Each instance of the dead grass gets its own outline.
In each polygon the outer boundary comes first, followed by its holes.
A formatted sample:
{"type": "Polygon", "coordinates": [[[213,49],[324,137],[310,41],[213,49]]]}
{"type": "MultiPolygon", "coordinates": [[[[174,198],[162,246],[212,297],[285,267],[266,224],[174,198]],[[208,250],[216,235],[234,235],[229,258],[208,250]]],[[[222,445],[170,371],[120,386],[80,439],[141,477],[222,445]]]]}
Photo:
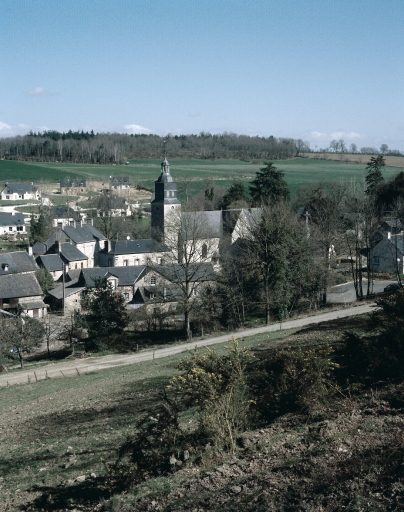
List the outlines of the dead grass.
{"type": "MultiPolygon", "coordinates": [[[[308,153],[301,155],[306,158],[344,162],[367,164],[372,156],[372,155],[363,154],[331,153],[308,153]]],[[[385,156],[385,161],[387,166],[400,167],[404,167],[404,156],[385,156]]]]}

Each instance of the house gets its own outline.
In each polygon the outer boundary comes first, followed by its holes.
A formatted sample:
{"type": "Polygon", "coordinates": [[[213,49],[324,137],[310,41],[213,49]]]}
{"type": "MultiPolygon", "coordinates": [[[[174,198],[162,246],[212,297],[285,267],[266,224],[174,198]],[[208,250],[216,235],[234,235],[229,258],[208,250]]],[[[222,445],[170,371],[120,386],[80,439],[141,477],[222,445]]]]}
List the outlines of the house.
{"type": "Polygon", "coordinates": [[[129,204],[125,198],[121,197],[113,196],[108,196],[106,195],[98,199],[97,208],[97,212],[98,216],[103,217],[113,217],[130,216],[132,212],[131,208],[129,204]]]}
{"type": "Polygon", "coordinates": [[[12,213],[6,212],[0,212],[0,235],[13,234],[22,234],[26,233],[24,216],[22,213],[13,211],[12,213]]]}
{"type": "Polygon", "coordinates": [[[174,264],[162,266],[156,265],[147,268],[147,271],[137,283],[137,288],[132,301],[128,306],[134,309],[138,309],[144,306],[150,311],[157,309],[161,311],[175,310],[177,305],[183,300],[187,285],[188,287],[189,300],[198,301],[202,292],[207,286],[214,287],[216,280],[216,274],[211,263],[192,263],[188,265],[174,264]]]}
{"type": "Polygon", "coordinates": [[[99,260],[101,266],[116,267],[137,266],[145,265],[151,262],[162,265],[165,263],[164,259],[168,249],[160,243],[152,239],[139,239],[137,240],[125,240],[112,242],[110,250],[101,254],[99,260]]]}
{"type": "Polygon", "coordinates": [[[68,179],[60,180],[60,193],[64,195],[77,195],[81,193],[86,192],[87,188],[86,187],[86,180],[77,178],[78,179],[68,179]]]}
{"type": "Polygon", "coordinates": [[[0,254],[0,276],[14,274],[18,274],[35,273],[39,268],[35,261],[34,257],[25,251],[18,251],[14,252],[0,254]]]}
{"type": "MultiPolygon", "coordinates": [[[[96,278],[101,278],[105,277],[117,294],[121,294],[127,303],[133,300],[134,295],[138,280],[146,273],[146,266],[139,266],[137,267],[117,267],[107,268],[109,267],[83,269],[80,273],[78,277],[73,279],[65,285],[64,295],[65,297],[65,311],[73,311],[81,308],[80,301],[81,293],[94,287],[96,278]]],[[[49,291],[53,306],[57,309],[62,309],[63,305],[63,284],[49,291]]]]}
{"type": "Polygon", "coordinates": [[[63,262],[59,255],[60,254],[49,254],[45,255],[40,255],[37,259],[37,263],[40,268],[45,268],[53,277],[54,281],[58,281],[61,278],[63,270],[63,262]]]}
{"type": "Polygon", "coordinates": [[[16,310],[19,306],[24,313],[31,317],[40,318],[46,316],[47,312],[46,306],[42,300],[42,290],[34,274],[32,273],[20,274],[0,275],[0,309],[11,310],[16,310]]]}
{"type": "Polygon", "coordinates": [[[387,272],[403,274],[404,272],[404,235],[389,235],[387,237],[383,237],[379,242],[374,245],[370,251],[370,258],[371,268],[373,272],[387,272]]]}
{"type": "MultiPolygon", "coordinates": [[[[73,245],[82,253],[83,257],[76,259],[71,259],[72,255],[72,249],[64,247],[66,262],[72,261],[77,262],[83,262],[83,267],[93,267],[100,264],[99,261],[100,255],[108,249],[108,241],[105,236],[91,224],[81,222],[73,226],[64,226],[53,233],[44,243],[46,250],[46,254],[54,254],[59,252],[59,246],[54,245],[59,243],[63,245],[67,243],[73,245]]],[[[76,253],[75,257],[80,255],[76,253]]]]}
{"type": "Polygon", "coordinates": [[[110,176],[110,190],[116,190],[114,191],[123,190],[129,190],[130,188],[129,177],[127,176],[110,176]]]}
{"type": "Polygon", "coordinates": [[[61,228],[65,226],[74,226],[78,223],[86,221],[86,213],[80,213],[70,207],[52,207],[49,212],[49,216],[52,222],[52,226],[61,228]]]}
{"type": "Polygon", "coordinates": [[[33,185],[32,181],[31,183],[6,183],[4,188],[1,193],[1,200],[40,200],[41,195],[39,189],[33,185]]]}

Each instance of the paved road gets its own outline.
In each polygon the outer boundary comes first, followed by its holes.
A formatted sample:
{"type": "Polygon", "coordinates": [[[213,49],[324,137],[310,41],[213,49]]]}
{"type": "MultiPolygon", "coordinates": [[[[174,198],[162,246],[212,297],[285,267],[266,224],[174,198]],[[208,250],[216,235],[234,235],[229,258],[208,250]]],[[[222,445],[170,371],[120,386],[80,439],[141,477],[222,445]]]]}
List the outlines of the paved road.
{"type": "MultiPolygon", "coordinates": [[[[356,295],[353,281],[332,287],[327,296],[327,303],[352,303],[356,301],[356,295]]],[[[373,288],[372,292],[376,294],[383,292],[385,287],[390,284],[397,281],[391,280],[373,280],[373,288]]],[[[365,278],[363,281],[363,290],[366,295],[367,288],[367,281],[365,278]]]]}
{"type": "MultiPolygon", "coordinates": [[[[229,341],[233,336],[239,339],[258,334],[280,330],[280,323],[253,329],[249,329],[213,338],[205,339],[159,349],[154,351],[148,351],[132,354],[91,357],[84,359],[78,359],[49,364],[35,370],[37,376],[32,369],[0,374],[0,387],[17,384],[32,382],[49,378],[58,378],[93,372],[114,367],[131,365],[156,358],[161,358],[191,350],[196,346],[203,347],[229,341]]],[[[364,314],[373,310],[374,305],[367,304],[329,312],[294,320],[283,322],[282,329],[291,329],[336,319],[364,314]]]]}

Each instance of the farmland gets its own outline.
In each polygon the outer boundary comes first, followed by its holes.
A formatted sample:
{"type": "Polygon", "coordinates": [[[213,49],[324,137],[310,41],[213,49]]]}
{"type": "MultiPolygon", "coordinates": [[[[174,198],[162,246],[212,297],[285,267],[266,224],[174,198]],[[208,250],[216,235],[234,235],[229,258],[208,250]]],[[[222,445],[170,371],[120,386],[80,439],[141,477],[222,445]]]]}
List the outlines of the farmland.
{"type": "MultiPolygon", "coordinates": [[[[78,164],[47,162],[32,162],[0,161],[0,181],[33,181],[37,184],[46,181],[56,181],[67,178],[82,178],[98,180],[114,175],[124,174],[130,176],[132,184],[137,184],[151,188],[160,170],[160,160],[155,159],[145,160],[131,160],[127,166],[78,164]]],[[[262,163],[250,163],[237,160],[200,160],[170,159],[171,173],[178,182],[189,181],[189,194],[192,195],[203,189],[208,181],[225,188],[229,186],[235,178],[246,182],[252,179],[262,163]]],[[[365,175],[365,164],[352,161],[330,160],[324,160],[317,158],[297,158],[293,159],[275,162],[276,167],[284,171],[292,196],[300,186],[313,182],[326,181],[340,181],[363,180],[365,175]]],[[[384,173],[386,180],[402,170],[401,159],[395,156],[394,165],[386,166],[384,173]]],[[[371,156],[365,155],[366,162],[371,156]]]]}

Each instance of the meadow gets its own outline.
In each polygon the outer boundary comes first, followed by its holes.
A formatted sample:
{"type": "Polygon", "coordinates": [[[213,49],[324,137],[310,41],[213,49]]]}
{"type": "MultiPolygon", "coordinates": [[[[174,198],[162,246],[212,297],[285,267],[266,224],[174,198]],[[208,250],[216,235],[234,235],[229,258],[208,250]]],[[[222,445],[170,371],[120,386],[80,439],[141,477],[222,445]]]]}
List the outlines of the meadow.
{"type": "MultiPolygon", "coordinates": [[[[129,164],[125,166],[44,162],[32,162],[0,161],[0,182],[33,181],[37,184],[44,181],[57,181],[61,179],[72,178],[100,179],[107,178],[111,175],[129,175],[132,185],[140,185],[152,189],[160,171],[160,160],[130,160],[129,164]]],[[[247,183],[263,165],[263,162],[257,163],[243,162],[239,160],[201,160],[169,159],[172,176],[180,183],[185,181],[188,186],[188,192],[190,196],[214,184],[226,188],[230,186],[234,179],[239,179],[247,183]]],[[[300,186],[314,182],[329,181],[364,181],[366,164],[352,161],[328,160],[323,160],[316,158],[296,158],[289,160],[281,160],[273,162],[277,168],[284,171],[292,196],[300,186]]],[[[395,166],[386,166],[384,173],[386,180],[403,170],[400,159],[395,159],[395,166]]]]}

